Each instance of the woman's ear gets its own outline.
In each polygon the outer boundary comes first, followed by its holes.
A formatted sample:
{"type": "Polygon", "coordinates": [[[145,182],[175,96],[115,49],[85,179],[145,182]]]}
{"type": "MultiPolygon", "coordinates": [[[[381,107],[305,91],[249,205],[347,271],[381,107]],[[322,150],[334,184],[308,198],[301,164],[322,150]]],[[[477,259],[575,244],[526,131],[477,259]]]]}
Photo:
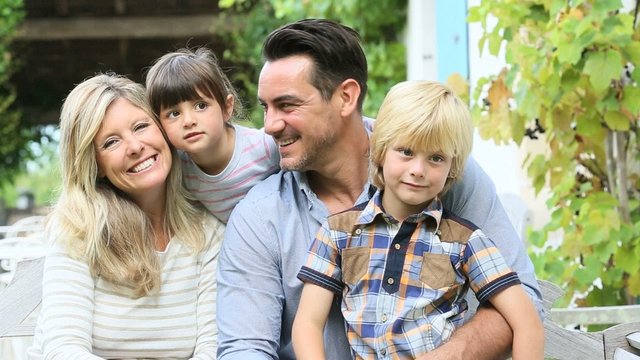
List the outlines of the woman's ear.
{"type": "Polygon", "coordinates": [[[361,91],[360,86],[356,80],[352,79],[346,79],[339,85],[338,89],[341,102],[341,115],[345,117],[350,116],[353,112],[358,110],[358,101],[361,91]]]}

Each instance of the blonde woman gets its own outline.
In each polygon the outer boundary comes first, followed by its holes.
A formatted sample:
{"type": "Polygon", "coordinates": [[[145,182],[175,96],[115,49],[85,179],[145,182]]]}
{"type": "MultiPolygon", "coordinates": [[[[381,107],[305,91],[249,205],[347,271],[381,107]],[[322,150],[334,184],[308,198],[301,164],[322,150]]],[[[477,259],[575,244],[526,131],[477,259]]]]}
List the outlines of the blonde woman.
{"type": "Polygon", "coordinates": [[[189,198],[182,185],[182,176],[175,152],[149,106],[142,86],[116,74],[100,74],[81,83],[70,92],[61,110],[61,138],[62,190],[48,225],[52,248],[46,258],[43,282],[43,301],[33,346],[28,350],[31,359],[113,359],[117,358],[174,359],[215,359],[217,330],[215,324],[216,264],[224,226],[189,198]]]}

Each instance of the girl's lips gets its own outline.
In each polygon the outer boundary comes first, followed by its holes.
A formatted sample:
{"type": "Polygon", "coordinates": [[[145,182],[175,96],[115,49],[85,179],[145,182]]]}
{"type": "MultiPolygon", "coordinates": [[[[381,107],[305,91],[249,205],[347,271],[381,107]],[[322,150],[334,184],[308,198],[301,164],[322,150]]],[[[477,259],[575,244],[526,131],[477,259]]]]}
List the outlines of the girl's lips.
{"type": "Polygon", "coordinates": [[[184,137],[185,140],[191,140],[203,134],[203,132],[193,132],[186,134],[184,137]]]}

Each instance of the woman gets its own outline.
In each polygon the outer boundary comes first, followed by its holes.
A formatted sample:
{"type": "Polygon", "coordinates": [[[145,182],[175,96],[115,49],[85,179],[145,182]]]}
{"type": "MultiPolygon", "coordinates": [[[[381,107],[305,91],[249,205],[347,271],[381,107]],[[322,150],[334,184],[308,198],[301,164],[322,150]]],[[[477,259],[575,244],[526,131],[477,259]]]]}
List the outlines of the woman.
{"type": "Polygon", "coordinates": [[[28,354],[33,359],[169,358],[215,359],[217,330],[215,323],[216,264],[224,226],[189,198],[183,187],[179,161],[173,161],[176,155],[147,102],[143,87],[123,77],[111,74],[100,74],[83,82],[71,91],[62,108],[60,150],[63,183],[60,197],[53,210],[48,227],[52,245],[45,262],[42,308],[33,345],[28,354]]]}

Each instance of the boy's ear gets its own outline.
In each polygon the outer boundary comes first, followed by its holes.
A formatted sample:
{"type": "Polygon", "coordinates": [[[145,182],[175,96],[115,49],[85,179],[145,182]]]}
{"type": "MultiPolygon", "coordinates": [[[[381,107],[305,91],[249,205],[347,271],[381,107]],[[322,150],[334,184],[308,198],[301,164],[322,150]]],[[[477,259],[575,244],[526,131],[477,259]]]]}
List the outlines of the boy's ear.
{"type": "Polygon", "coordinates": [[[233,95],[229,94],[226,98],[225,103],[225,121],[229,121],[231,119],[233,112],[235,99],[233,95]]]}
{"type": "Polygon", "coordinates": [[[341,103],[341,115],[346,117],[350,116],[353,112],[357,110],[358,101],[361,91],[360,86],[356,80],[352,79],[345,79],[339,86],[337,90],[340,97],[341,103]]]}

